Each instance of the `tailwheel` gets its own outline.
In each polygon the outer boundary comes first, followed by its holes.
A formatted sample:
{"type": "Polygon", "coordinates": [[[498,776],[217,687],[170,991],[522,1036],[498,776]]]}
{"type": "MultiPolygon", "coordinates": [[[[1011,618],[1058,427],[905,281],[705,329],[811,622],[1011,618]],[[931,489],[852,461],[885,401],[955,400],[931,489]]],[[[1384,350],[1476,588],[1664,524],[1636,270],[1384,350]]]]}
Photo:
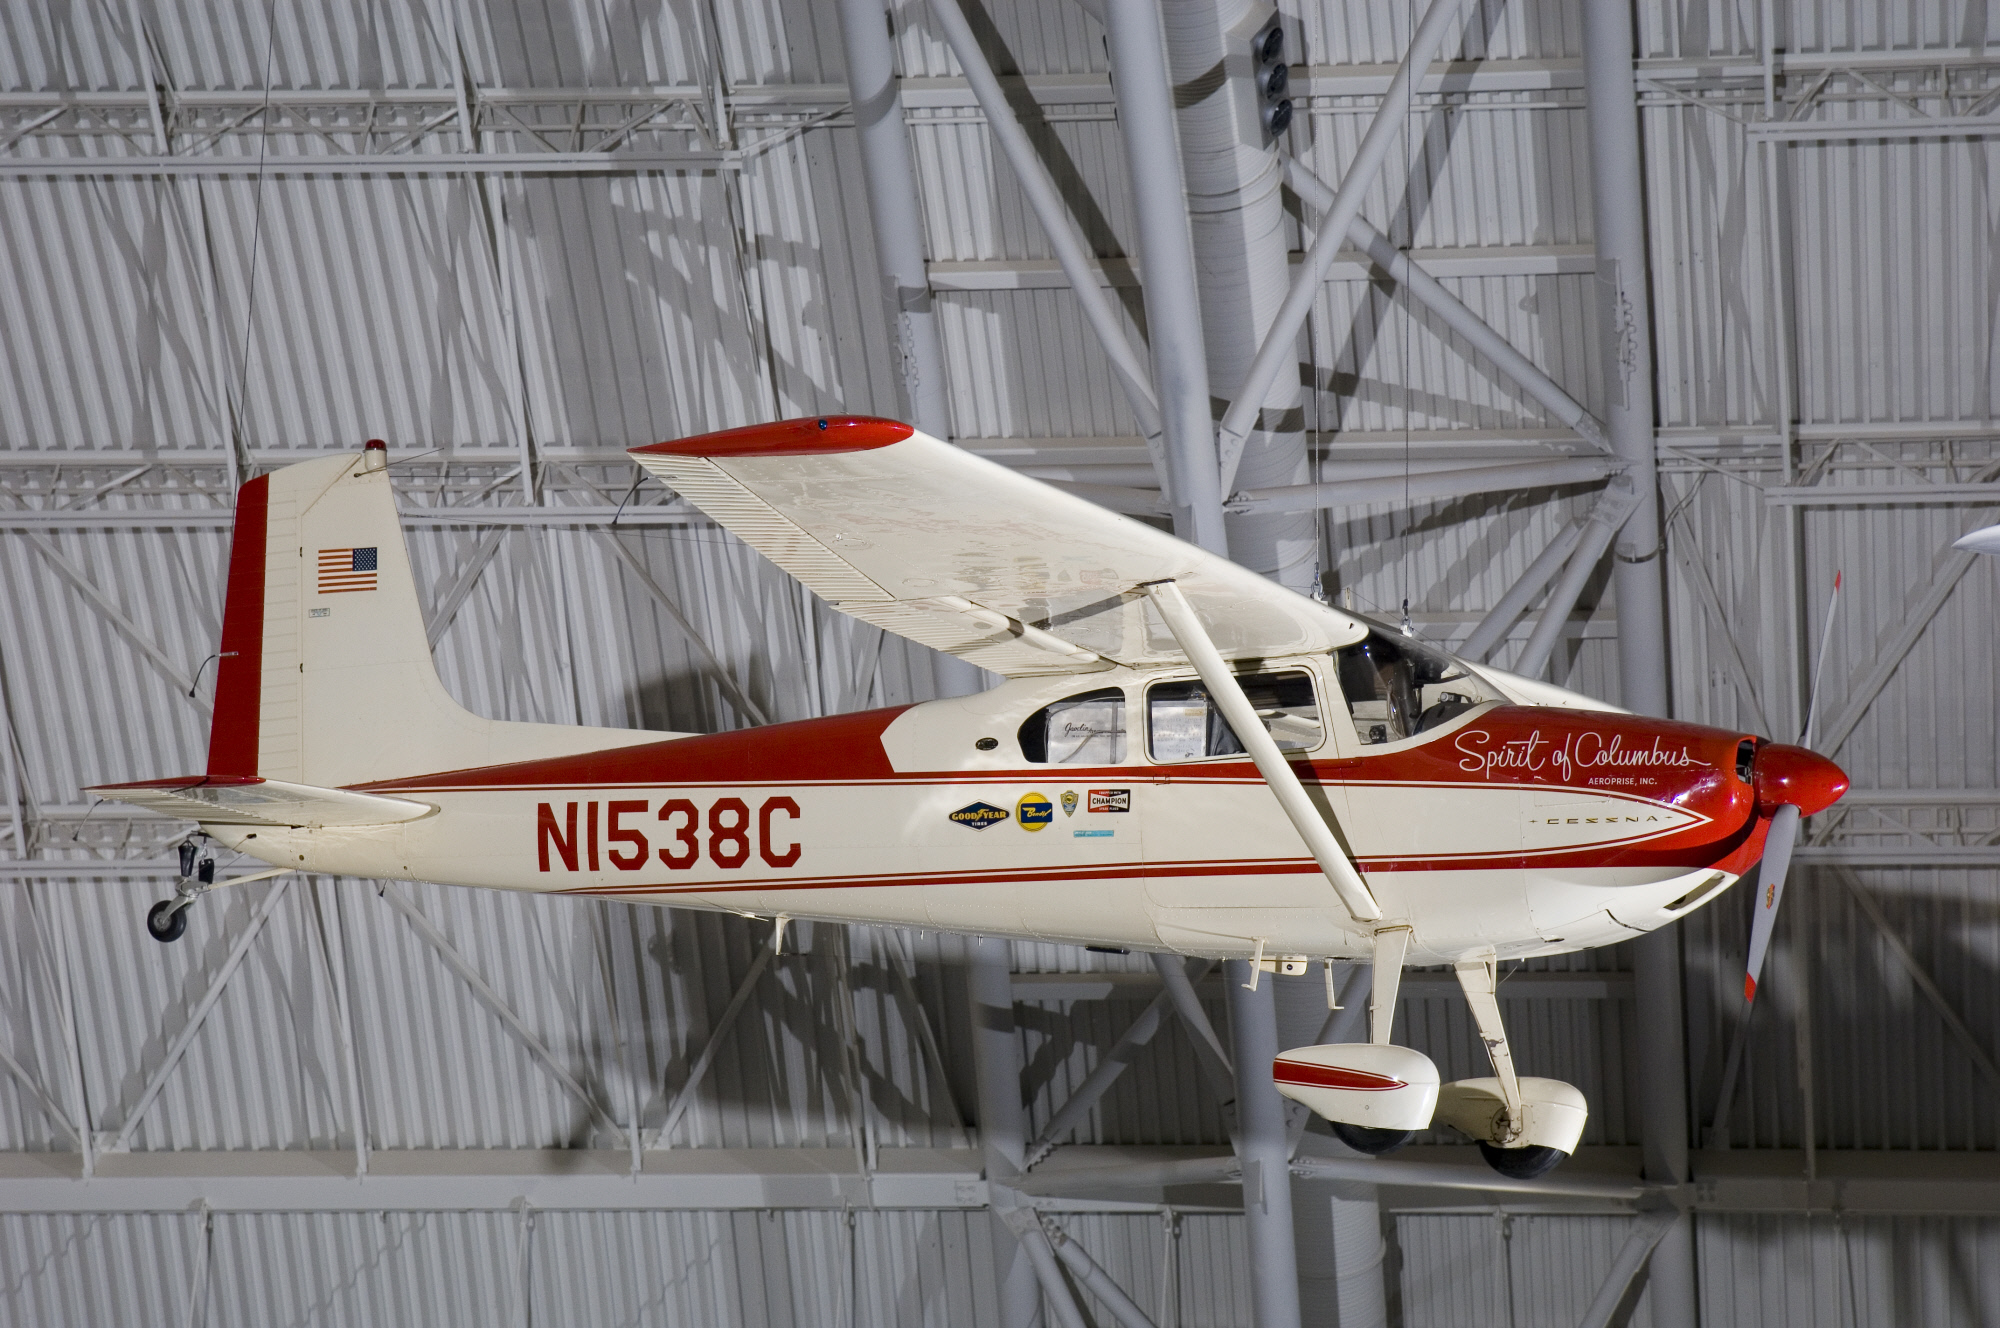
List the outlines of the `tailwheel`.
{"type": "Polygon", "coordinates": [[[1369,1156],[1383,1156],[1398,1150],[1408,1144],[1415,1136],[1416,1131],[1379,1128],[1351,1124],[1340,1121],[1328,1121],[1333,1135],[1349,1148],[1369,1156]]]}
{"type": "Polygon", "coordinates": [[[187,927],[187,910],[182,899],[171,899],[157,902],[151,908],[146,917],[147,932],[155,940],[164,943],[175,942],[183,936],[187,927]]]}
{"type": "Polygon", "coordinates": [[[157,902],[146,914],[146,929],[151,938],[163,943],[170,943],[182,938],[187,928],[189,910],[196,898],[214,885],[216,864],[213,856],[201,855],[198,863],[199,844],[192,838],[178,846],[181,871],[174,898],[157,902]]]}
{"type": "Polygon", "coordinates": [[[1561,1149],[1546,1146],[1500,1147],[1481,1140],[1478,1145],[1485,1162],[1500,1174],[1514,1180],[1531,1180],[1543,1176],[1567,1158],[1569,1154],[1561,1149]]]}

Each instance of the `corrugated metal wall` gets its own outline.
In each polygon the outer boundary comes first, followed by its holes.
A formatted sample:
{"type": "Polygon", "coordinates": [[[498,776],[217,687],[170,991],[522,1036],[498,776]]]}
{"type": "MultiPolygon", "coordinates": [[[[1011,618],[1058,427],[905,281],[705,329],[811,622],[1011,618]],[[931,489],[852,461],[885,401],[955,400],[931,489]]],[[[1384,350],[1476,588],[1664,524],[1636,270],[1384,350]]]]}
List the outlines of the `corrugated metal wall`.
{"type": "MultiPolygon", "coordinates": [[[[160,455],[188,468],[105,505],[203,507],[230,450],[265,463],[384,435],[407,466],[410,502],[518,489],[523,444],[558,457],[805,411],[897,409],[852,132],[823,125],[728,170],[589,177],[0,180],[0,441],[11,497],[59,480],[89,488],[160,455]],[[86,476],[23,468],[31,456],[103,458],[86,476]]],[[[1871,666],[1952,563],[1948,542],[1991,516],[1961,505],[1799,508],[1800,599],[1784,582],[1794,517],[1765,501],[1782,429],[1841,486],[1968,480],[1995,462],[1993,139],[1756,147],[1733,119],[1760,113],[1761,2],[1639,4],[1642,58],[1746,62],[1699,107],[1652,88],[1643,111],[1677,713],[1791,738],[1835,569],[1847,586],[1825,661],[1823,723],[1854,710],[1871,666]]],[[[293,882],[130,1137],[135,1150],[352,1148],[355,1130],[330,955],[347,977],[365,1137],[373,1149],[622,1146],[628,1125],[657,1126],[765,936],[744,920],[413,886],[404,891],[578,1081],[608,1125],[517,1040],[366,882],[293,882]]],[[[985,1217],[956,1212],[549,1213],[0,1217],[0,1321],[374,1322],[981,1323],[992,1312],[985,1217]]],[[[720,531],[694,522],[619,533],[418,528],[410,540],[428,603],[490,549],[492,561],[436,645],[446,685],[472,709],[507,718],[709,731],[750,722],[687,634],[609,545],[621,540],[765,717],[795,719],[934,695],[931,658],[820,606],[720,531]]],[[[829,5],[209,5],[135,4],[0,13],[0,92],[143,90],[142,22],[172,90],[542,91],[704,85],[715,51],[732,92],[841,82],[840,36],[829,5]]],[[[1990,1086],[1854,894],[1863,891],[1985,1048],[2000,1038],[1993,868],[1867,865],[1801,869],[1725,1129],[1738,1147],[1995,1150],[1990,1086]]],[[[0,681],[40,854],[157,857],[166,829],[82,806],[82,785],[199,767],[208,714],[185,690],[218,633],[224,532],[191,527],[0,535],[0,681]],[[104,592],[123,626],[84,602],[77,578],[104,592]]],[[[672,1139],[676,1146],[951,1146],[970,1091],[955,941],[821,927],[763,976],[672,1139]],[[920,1046],[919,1010],[946,1047],[943,1077],[920,1046]]],[[[135,919],[168,886],[63,866],[0,889],[0,1038],[60,1106],[115,1135],[204,1002],[237,934],[274,885],[207,902],[178,948],[145,941],[135,919]]],[[[1559,78],[1547,90],[1422,99],[1365,211],[1400,244],[1501,258],[1592,241],[1582,93],[1559,78]]],[[[1712,1323],[1989,1322],[1996,1225],[1982,1220],[1702,1217],[1703,1312],[1712,1323]]],[[[1309,427],[1327,459],[1420,460],[1570,441],[1488,364],[1377,283],[1330,280],[1309,328],[1309,427]]],[[[1591,495],[1573,490],[1330,512],[1323,525],[1330,589],[1445,640],[1459,638],[1591,495]]],[[[1136,426],[1068,292],[1035,288],[940,295],[955,434],[966,439],[1095,439],[1128,448],[1136,426]]],[[[1867,791],[1994,790],[1996,570],[1962,576],[1835,753],[1867,791]]],[[[1574,1322],[1624,1236],[1624,1217],[1406,1213],[1394,1220],[1403,1324],[1574,1322]]],[[[1164,1326],[1248,1321],[1242,1224],[1224,1215],[1085,1215],[1060,1220],[1164,1326]]],[[[933,261],[1026,262],[1049,251],[974,111],[931,104],[909,118],[933,261]]],[[[1508,999],[1523,1068],[1579,1083],[1593,1105],[1588,1143],[1637,1142],[1631,1002],[1508,999]]],[[[1444,283],[1588,404],[1602,399],[1594,276],[1453,275],[1444,283]]],[[[1775,41],[1791,54],[1985,50],[2000,15],[1988,0],[1777,4],[1775,41]]],[[[1217,1145],[1227,1137],[1183,1031],[1171,1022],[1075,1136],[1077,1142],[1217,1145]]],[[[1133,218],[1111,105],[1097,84],[1049,102],[1040,135],[1102,256],[1131,253],[1133,218]]],[[[1748,901],[1727,897],[1685,927],[1695,1114],[1705,1128],[1734,1028],[1748,901]]],[[[1032,1127],[1041,1125],[1140,1006],[1116,1000],[1021,1006],[1032,1127]]],[[[1020,74],[1104,75],[1102,29],[1070,0],[989,5],[994,49],[1020,74]]],[[[1576,0],[1481,3],[1454,54],[1573,73],[1582,35],[1576,0]]],[[[1297,61],[1334,72],[1399,58],[1413,5],[1288,3],[1297,61]]],[[[1330,181],[1350,157],[1373,99],[1340,93],[1304,101],[1289,148],[1330,181]]],[[[1615,604],[1593,584],[1553,676],[1615,701],[1615,604]]],[[[1399,1028],[1454,1077],[1482,1068],[1460,1002],[1411,996],[1399,1028]]],[[[11,1076],[0,1080],[0,1150],[72,1150],[76,1144],[11,1076]]],[[[947,80],[953,62],[913,0],[889,12],[905,76],[947,80]]],[[[589,458],[543,477],[567,501],[616,503],[630,472],[589,458]]],[[[1144,969],[1144,959],[1017,945],[1018,970],[1144,969]]],[[[1616,949],[1547,966],[1625,970],[1616,949]]],[[[1979,96],[1996,76],[1982,56],[1957,74],[1979,96]]]]}

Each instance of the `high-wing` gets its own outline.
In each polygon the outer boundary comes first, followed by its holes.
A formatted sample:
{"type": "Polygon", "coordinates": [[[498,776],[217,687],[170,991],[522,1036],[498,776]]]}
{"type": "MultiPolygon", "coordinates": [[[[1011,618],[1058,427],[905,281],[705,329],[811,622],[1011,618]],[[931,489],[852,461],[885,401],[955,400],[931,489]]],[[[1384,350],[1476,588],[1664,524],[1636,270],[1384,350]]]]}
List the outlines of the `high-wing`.
{"type": "Polygon", "coordinates": [[[894,421],[847,416],[794,420],[650,445],[631,452],[650,473],[843,612],[1008,677],[1085,672],[1120,664],[1143,667],[1182,663],[1186,657],[1139,587],[1158,580],[1175,580],[1223,655],[1236,659],[1324,651],[1362,638],[1359,621],[1172,536],[1003,468],[894,421]]]}

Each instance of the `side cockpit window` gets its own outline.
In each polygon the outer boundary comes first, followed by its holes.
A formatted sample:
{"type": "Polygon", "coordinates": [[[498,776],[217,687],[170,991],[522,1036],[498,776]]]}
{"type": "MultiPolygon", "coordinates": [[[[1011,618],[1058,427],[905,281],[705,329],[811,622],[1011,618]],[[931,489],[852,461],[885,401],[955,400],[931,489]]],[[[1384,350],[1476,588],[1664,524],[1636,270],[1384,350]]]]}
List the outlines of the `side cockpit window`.
{"type": "Polygon", "coordinates": [[[1336,651],[1339,680],[1361,743],[1372,745],[1401,741],[1437,727],[1494,697],[1461,662],[1412,638],[1372,630],[1363,641],[1336,651]]]}
{"type": "Polygon", "coordinates": [[[1125,699],[1122,690],[1111,687],[1066,698],[1035,712],[1019,729],[1019,742],[1025,758],[1032,763],[1095,765],[1122,764],[1126,756],[1125,699]]]}
{"type": "MultiPolygon", "coordinates": [[[[1152,758],[1157,761],[1168,762],[1241,754],[1245,749],[1198,679],[1156,683],[1146,693],[1148,734],[1152,758]]],[[[1239,675],[1238,683],[1281,750],[1309,750],[1319,746],[1323,736],[1320,713],[1310,674],[1300,671],[1239,675]]]]}

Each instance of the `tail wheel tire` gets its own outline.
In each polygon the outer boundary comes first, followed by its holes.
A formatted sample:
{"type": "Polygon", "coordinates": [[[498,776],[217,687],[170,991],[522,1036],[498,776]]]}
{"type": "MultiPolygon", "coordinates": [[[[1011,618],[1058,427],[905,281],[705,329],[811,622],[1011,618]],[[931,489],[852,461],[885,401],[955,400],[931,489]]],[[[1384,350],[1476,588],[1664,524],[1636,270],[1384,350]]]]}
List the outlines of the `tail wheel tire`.
{"type": "Polygon", "coordinates": [[[147,933],[155,940],[164,943],[171,943],[181,938],[187,927],[187,908],[176,908],[174,900],[162,900],[153,905],[146,917],[147,933]]]}
{"type": "Polygon", "coordinates": [[[1486,1162],[1497,1172],[1511,1179],[1530,1180],[1542,1177],[1570,1155],[1554,1147],[1538,1146],[1503,1148],[1482,1141],[1478,1146],[1486,1162]]]}
{"type": "Polygon", "coordinates": [[[1415,1131],[1383,1129],[1334,1121],[1329,1123],[1336,1138],[1350,1148],[1370,1156],[1381,1156],[1397,1150],[1408,1144],[1415,1136],[1415,1131]]]}

